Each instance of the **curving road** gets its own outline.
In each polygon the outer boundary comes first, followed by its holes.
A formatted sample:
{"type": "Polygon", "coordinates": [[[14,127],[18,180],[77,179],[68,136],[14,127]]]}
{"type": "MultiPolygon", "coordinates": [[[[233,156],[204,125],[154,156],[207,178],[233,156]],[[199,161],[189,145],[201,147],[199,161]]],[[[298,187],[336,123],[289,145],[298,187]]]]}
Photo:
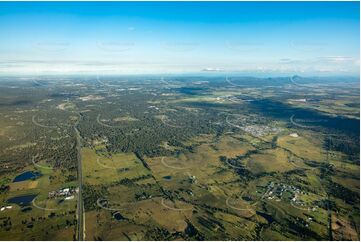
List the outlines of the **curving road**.
{"type": "Polygon", "coordinates": [[[34,159],[34,155],[32,158],[32,161],[33,165],[43,169],[52,170],[53,170],[53,167],[48,167],[37,164],[34,159]]]}
{"type": "Polygon", "coordinates": [[[33,115],[32,118],[33,125],[34,124],[37,126],[44,128],[54,129],[58,127],[56,126],[50,126],[41,124],[36,121],[36,115],[33,115]]]}
{"type": "Polygon", "coordinates": [[[317,126],[311,126],[303,125],[299,124],[294,121],[294,115],[295,117],[294,113],[290,118],[290,122],[294,125],[302,128],[306,128],[304,129],[311,128],[309,129],[313,128],[317,128],[317,126]]]}
{"type": "Polygon", "coordinates": [[[52,211],[61,210],[58,208],[46,208],[38,206],[35,202],[36,198],[35,197],[32,201],[32,205],[36,208],[46,211],[52,211]]]}
{"type": "MultiPolygon", "coordinates": [[[[230,198],[229,196],[226,200],[226,205],[231,208],[236,210],[243,211],[252,211],[250,212],[254,211],[254,209],[248,208],[239,208],[234,206],[229,203],[230,198]]],[[[256,204],[253,204],[250,206],[254,205],[256,204]]],[[[258,203],[258,202],[259,201],[255,202],[258,203]]]]}
{"type": "Polygon", "coordinates": [[[187,208],[174,208],[169,206],[164,203],[164,198],[162,198],[161,203],[162,206],[168,209],[176,211],[184,211],[193,210],[193,207],[187,208]]]}
{"type": "Polygon", "coordinates": [[[174,128],[185,128],[185,126],[175,125],[170,124],[165,121],[166,117],[166,115],[162,115],[161,121],[163,121],[161,122],[167,126],[174,128]]]}
{"type": "Polygon", "coordinates": [[[164,161],[164,157],[162,157],[161,160],[161,164],[162,164],[167,167],[170,168],[179,170],[188,169],[191,167],[177,167],[169,165],[164,161]]]}

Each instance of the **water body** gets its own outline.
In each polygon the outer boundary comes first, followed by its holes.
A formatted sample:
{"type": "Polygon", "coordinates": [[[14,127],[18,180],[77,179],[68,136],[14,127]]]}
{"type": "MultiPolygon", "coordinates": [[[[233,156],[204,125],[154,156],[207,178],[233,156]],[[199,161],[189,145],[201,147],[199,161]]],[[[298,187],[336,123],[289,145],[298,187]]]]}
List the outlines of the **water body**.
{"type": "Polygon", "coordinates": [[[119,221],[126,219],[118,212],[117,211],[114,215],[114,218],[119,221]]]}
{"type": "Polygon", "coordinates": [[[242,199],[248,202],[250,202],[254,200],[249,196],[243,196],[242,199]]]}
{"type": "Polygon", "coordinates": [[[172,176],[164,176],[163,179],[167,180],[171,180],[172,178],[172,176]]]}
{"type": "Polygon", "coordinates": [[[38,194],[32,194],[28,195],[23,195],[14,197],[7,200],[8,203],[14,203],[18,205],[23,206],[29,205],[32,201],[37,195],[38,194]]]}
{"type": "Polygon", "coordinates": [[[19,182],[31,179],[36,179],[41,176],[41,173],[37,171],[27,171],[23,173],[15,177],[16,178],[12,181],[15,182],[19,182]]]}
{"type": "Polygon", "coordinates": [[[274,220],[274,219],[271,215],[258,211],[256,211],[256,214],[261,216],[266,219],[269,224],[273,222],[274,220]]]}

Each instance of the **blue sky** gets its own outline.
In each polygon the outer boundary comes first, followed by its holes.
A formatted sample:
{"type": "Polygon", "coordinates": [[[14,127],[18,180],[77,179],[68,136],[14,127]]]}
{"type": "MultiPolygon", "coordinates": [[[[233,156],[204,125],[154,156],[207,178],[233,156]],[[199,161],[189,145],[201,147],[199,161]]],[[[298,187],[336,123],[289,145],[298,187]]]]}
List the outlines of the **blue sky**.
{"type": "Polygon", "coordinates": [[[359,2],[155,2],[36,2],[0,2],[0,74],[56,73],[143,74],[150,73],[202,73],[235,72],[251,74],[280,75],[298,74],[311,75],[358,75],[359,71],[360,34],[359,29],[359,2]]]}

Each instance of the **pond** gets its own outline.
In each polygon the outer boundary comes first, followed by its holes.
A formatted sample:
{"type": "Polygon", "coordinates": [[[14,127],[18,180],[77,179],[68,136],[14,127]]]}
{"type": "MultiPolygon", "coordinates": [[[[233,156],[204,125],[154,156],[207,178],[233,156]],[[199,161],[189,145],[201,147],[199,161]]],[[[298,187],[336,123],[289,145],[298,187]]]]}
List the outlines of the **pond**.
{"type": "Polygon", "coordinates": [[[269,224],[273,222],[274,220],[274,219],[271,215],[258,211],[256,211],[256,214],[261,216],[267,220],[269,224]]]}
{"type": "Polygon", "coordinates": [[[119,221],[126,219],[118,212],[117,211],[114,215],[114,218],[119,221]]]}
{"type": "Polygon", "coordinates": [[[248,202],[250,202],[254,200],[249,196],[243,196],[242,199],[248,202]]]}
{"type": "Polygon", "coordinates": [[[171,180],[172,178],[172,176],[164,176],[163,179],[167,180],[171,180]]]}
{"type": "Polygon", "coordinates": [[[28,195],[24,195],[18,196],[11,198],[10,198],[6,201],[9,203],[14,203],[18,205],[23,206],[29,205],[32,200],[38,195],[36,194],[32,194],[28,195]]]}
{"type": "Polygon", "coordinates": [[[19,182],[31,179],[35,179],[41,176],[41,173],[37,171],[27,171],[23,173],[15,177],[16,178],[12,181],[15,182],[19,182]]]}

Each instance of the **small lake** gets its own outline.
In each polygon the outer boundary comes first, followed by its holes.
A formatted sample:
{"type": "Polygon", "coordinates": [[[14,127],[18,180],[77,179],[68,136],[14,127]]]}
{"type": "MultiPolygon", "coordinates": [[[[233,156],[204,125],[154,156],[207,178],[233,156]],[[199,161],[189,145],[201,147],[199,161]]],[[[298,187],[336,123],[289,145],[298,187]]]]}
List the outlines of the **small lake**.
{"type": "Polygon", "coordinates": [[[35,179],[41,176],[41,173],[37,171],[27,171],[23,173],[15,177],[16,178],[12,181],[15,182],[19,182],[31,179],[35,179]]]}
{"type": "Polygon", "coordinates": [[[163,179],[167,180],[171,180],[172,178],[172,176],[164,176],[163,179]]]}
{"type": "Polygon", "coordinates": [[[38,194],[32,194],[28,195],[24,195],[18,196],[11,198],[10,198],[6,201],[9,203],[14,203],[18,205],[23,206],[30,204],[32,201],[37,195],[38,194]]]}
{"type": "Polygon", "coordinates": [[[261,216],[267,220],[270,225],[274,220],[272,216],[268,214],[258,211],[256,211],[256,214],[261,216]]]}
{"type": "Polygon", "coordinates": [[[114,218],[119,221],[126,219],[118,212],[117,211],[114,215],[114,218]]]}
{"type": "Polygon", "coordinates": [[[248,202],[250,202],[254,200],[249,196],[243,196],[242,199],[248,202]]]}

